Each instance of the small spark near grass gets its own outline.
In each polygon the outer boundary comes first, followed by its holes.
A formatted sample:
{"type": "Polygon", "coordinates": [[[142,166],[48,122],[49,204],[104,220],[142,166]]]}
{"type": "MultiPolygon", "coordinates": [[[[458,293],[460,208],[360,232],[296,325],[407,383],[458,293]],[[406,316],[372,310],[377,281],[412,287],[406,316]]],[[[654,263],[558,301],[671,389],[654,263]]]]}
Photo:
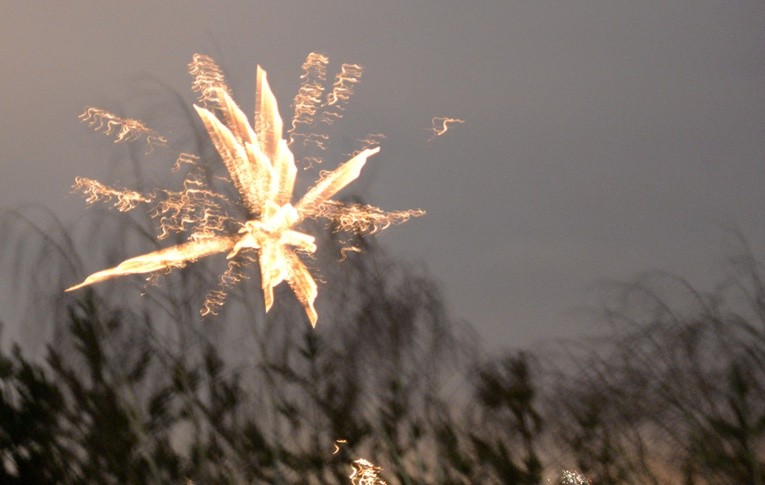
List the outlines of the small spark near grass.
{"type": "MultiPolygon", "coordinates": [[[[318,318],[314,305],[318,292],[317,285],[301,256],[310,257],[317,249],[314,236],[305,233],[300,224],[309,219],[322,219],[329,222],[335,230],[360,234],[371,234],[425,213],[421,209],[387,212],[371,205],[359,204],[346,205],[330,198],[358,177],[368,158],[378,153],[382,134],[371,134],[361,141],[362,146],[348,161],[331,171],[323,172],[317,182],[293,205],[293,193],[297,169],[291,146],[299,142],[303,145],[325,150],[328,136],[309,131],[318,125],[329,125],[340,119],[363,72],[362,66],[343,63],[328,92],[324,93],[328,58],[312,52],[303,64],[302,84],[294,100],[294,110],[286,140],[283,136],[283,122],[264,70],[257,67],[256,103],[253,127],[233,99],[220,67],[208,56],[195,54],[188,71],[194,79],[192,89],[198,93],[198,105],[194,106],[227,170],[231,182],[240,196],[240,201],[232,201],[209,187],[196,168],[200,157],[186,153],[178,154],[173,171],[190,166],[181,191],[157,190],[146,194],[128,189],[109,187],[95,180],[77,177],[73,189],[85,195],[89,203],[98,201],[110,204],[120,211],[128,211],[143,203],[151,205],[150,213],[158,223],[158,238],[163,239],[174,233],[187,235],[187,242],[131,258],[114,267],[94,273],[66,291],[71,291],[119,276],[172,271],[200,258],[227,252],[228,266],[219,281],[219,288],[208,293],[201,310],[202,315],[215,314],[225,303],[227,292],[245,278],[245,269],[259,263],[266,311],[270,309],[274,300],[274,288],[282,282],[287,281],[314,327],[318,318]],[[245,221],[231,215],[236,204],[248,215],[245,221]]],[[[90,106],[80,117],[95,130],[116,138],[115,143],[144,139],[150,148],[167,148],[167,140],[140,121],[120,117],[90,106]]],[[[358,251],[357,247],[345,247],[340,252],[344,260],[348,251],[358,251]]],[[[321,163],[320,157],[306,157],[309,165],[321,163]]]]}
{"type": "Polygon", "coordinates": [[[572,470],[563,470],[560,475],[559,482],[562,485],[590,485],[590,481],[586,477],[580,473],[572,470]]]}
{"type": "MultiPolygon", "coordinates": [[[[382,479],[380,475],[382,468],[363,458],[355,459],[351,464],[352,472],[349,477],[353,485],[387,485],[387,482],[382,479]]],[[[333,442],[334,448],[332,454],[335,455],[339,453],[343,446],[347,445],[347,440],[343,439],[338,439],[333,442]]]]}
{"type": "Polygon", "coordinates": [[[352,463],[353,472],[349,477],[353,485],[388,485],[380,476],[382,468],[373,464],[365,459],[361,458],[356,460],[352,463]]]}

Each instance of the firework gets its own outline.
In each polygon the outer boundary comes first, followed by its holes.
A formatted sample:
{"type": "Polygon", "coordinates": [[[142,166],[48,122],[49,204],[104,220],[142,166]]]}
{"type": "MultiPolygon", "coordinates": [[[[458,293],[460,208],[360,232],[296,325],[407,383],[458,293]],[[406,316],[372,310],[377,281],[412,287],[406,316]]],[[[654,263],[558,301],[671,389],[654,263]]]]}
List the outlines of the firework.
{"type": "MultiPolygon", "coordinates": [[[[297,169],[290,143],[297,139],[326,141],[326,136],[302,132],[318,122],[331,123],[340,117],[363,70],[356,64],[343,64],[333,83],[331,91],[322,98],[328,58],[312,53],[303,65],[303,83],[295,100],[295,109],[287,140],[283,135],[283,123],[265,71],[258,66],[254,123],[250,122],[234,101],[221,69],[210,57],[196,53],[188,70],[194,78],[193,90],[199,93],[199,104],[194,106],[240,197],[240,201],[232,201],[208,187],[201,177],[188,176],[181,191],[157,190],[148,194],[110,187],[93,180],[77,178],[73,189],[85,193],[88,202],[104,201],[125,212],[142,203],[153,204],[150,214],[158,221],[158,237],[162,239],[173,233],[188,234],[187,242],[131,258],[114,267],[91,274],[81,283],[71,287],[70,291],[120,276],[168,271],[214,254],[226,253],[230,265],[221,277],[219,288],[209,293],[202,307],[201,314],[214,313],[224,304],[227,290],[238,284],[249,264],[259,264],[266,311],[273,306],[275,286],[287,282],[314,327],[318,318],[314,305],[318,293],[317,284],[301,258],[316,252],[315,237],[305,232],[300,224],[309,219],[329,220],[335,228],[362,234],[373,233],[423,214],[421,210],[386,212],[376,207],[362,204],[346,205],[330,198],[358,177],[368,158],[378,153],[381,148],[368,145],[381,137],[369,138],[364,148],[334,170],[322,173],[318,181],[298,201],[292,202],[297,169]],[[238,204],[248,216],[243,220],[232,215],[231,207],[238,204]]],[[[151,144],[165,146],[167,141],[138,120],[124,119],[97,108],[89,108],[81,118],[106,134],[116,134],[117,141],[129,141],[143,137],[151,144]]],[[[194,154],[182,153],[176,160],[175,172],[184,164],[194,165],[199,158],[194,154]]]]}

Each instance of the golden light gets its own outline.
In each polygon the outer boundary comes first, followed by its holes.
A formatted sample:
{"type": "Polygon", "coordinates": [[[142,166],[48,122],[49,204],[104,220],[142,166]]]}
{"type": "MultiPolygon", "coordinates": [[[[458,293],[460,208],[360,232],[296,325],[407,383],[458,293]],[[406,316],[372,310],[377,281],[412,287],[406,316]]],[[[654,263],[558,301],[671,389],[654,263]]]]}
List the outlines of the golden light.
{"type": "MultiPolygon", "coordinates": [[[[327,219],[340,230],[371,234],[423,214],[421,210],[386,212],[374,206],[359,204],[346,205],[331,198],[358,177],[368,158],[380,152],[379,146],[365,148],[334,170],[327,172],[293,205],[293,193],[297,172],[294,155],[289,146],[297,140],[323,147],[327,136],[304,132],[317,123],[330,124],[340,118],[363,69],[356,64],[343,64],[328,93],[324,94],[328,58],[312,52],[303,65],[302,84],[294,102],[294,113],[286,140],[283,135],[283,122],[264,70],[257,67],[256,102],[253,126],[232,98],[221,69],[207,56],[196,54],[188,69],[194,80],[192,88],[199,93],[198,105],[193,105],[227,170],[231,182],[240,196],[240,204],[248,215],[246,220],[236,219],[225,209],[234,202],[208,187],[202,177],[191,174],[185,179],[183,191],[157,190],[149,194],[105,186],[98,181],[77,177],[73,189],[85,194],[89,203],[99,201],[108,203],[123,212],[143,203],[152,204],[151,214],[158,222],[158,238],[162,239],[173,233],[188,233],[187,242],[131,258],[114,267],[91,274],[81,283],[66,290],[71,291],[119,276],[172,270],[213,254],[227,253],[228,267],[220,279],[220,288],[209,293],[201,310],[202,315],[213,313],[224,304],[227,291],[240,281],[247,266],[255,261],[259,264],[266,311],[273,306],[275,286],[287,281],[313,326],[318,318],[314,305],[318,291],[316,282],[300,257],[316,252],[315,238],[300,228],[301,222],[310,219],[327,219]]],[[[87,108],[81,118],[99,131],[116,137],[115,142],[136,140],[143,137],[151,147],[166,147],[168,141],[139,121],[122,118],[97,108],[87,108]]],[[[194,165],[198,159],[197,155],[182,153],[178,157],[174,171],[186,164],[194,165]]],[[[342,255],[359,249],[351,247],[341,250],[342,255]]],[[[373,135],[366,140],[376,142],[381,136],[373,135]]]]}

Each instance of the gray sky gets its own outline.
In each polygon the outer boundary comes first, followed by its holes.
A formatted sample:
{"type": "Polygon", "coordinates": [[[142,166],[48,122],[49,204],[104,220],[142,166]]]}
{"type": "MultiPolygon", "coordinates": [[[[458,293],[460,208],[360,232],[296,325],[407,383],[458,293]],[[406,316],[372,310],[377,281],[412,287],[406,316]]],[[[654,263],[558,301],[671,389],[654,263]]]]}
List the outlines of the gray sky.
{"type": "Polygon", "coordinates": [[[491,347],[525,345],[541,339],[578,334],[589,327],[570,311],[593,300],[591,288],[602,280],[624,280],[646,270],[663,269],[683,275],[703,288],[710,288],[723,258],[734,250],[724,224],[738,227],[761,256],[765,238],[765,2],[647,1],[634,2],[398,1],[291,1],[171,1],[155,2],[0,2],[0,50],[3,62],[0,84],[0,207],[42,203],[69,221],[88,209],[80,198],[68,192],[75,175],[84,175],[110,183],[130,173],[108,163],[115,149],[77,122],[85,105],[95,105],[131,117],[145,114],[147,93],[162,83],[193,101],[186,65],[195,51],[212,55],[224,69],[237,101],[251,109],[256,64],[264,66],[285,118],[299,81],[300,65],[311,50],[330,56],[330,74],[343,62],[361,63],[367,69],[343,120],[339,123],[340,143],[374,132],[387,134],[381,154],[371,159],[356,186],[369,202],[387,209],[425,208],[429,215],[384,233],[379,239],[400,259],[424,262],[445,291],[452,313],[471,321],[491,347]],[[439,114],[467,120],[428,144],[430,119],[439,114]]]}

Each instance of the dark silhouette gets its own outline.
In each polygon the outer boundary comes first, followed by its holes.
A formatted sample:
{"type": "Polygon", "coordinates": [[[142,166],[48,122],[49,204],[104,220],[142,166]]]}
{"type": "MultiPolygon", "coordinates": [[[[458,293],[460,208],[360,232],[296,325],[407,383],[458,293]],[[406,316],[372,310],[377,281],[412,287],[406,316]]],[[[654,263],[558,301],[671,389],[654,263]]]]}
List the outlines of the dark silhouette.
{"type": "MultiPolygon", "coordinates": [[[[601,314],[612,331],[599,339],[563,344],[564,355],[510,352],[484,357],[468,325],[449,316],[439,291],[424,269],[395,261],[372,240],[322,227],[311,228],[319,237],[319,250],[312,264],[323,280],[318,301],[319,325],[313,330],[291,292],[280,287],[273,308],[266,315],[257,273],[232,289],[221,315],[204,319],[198,313],[205,294],[216,287],[225,260],[221,254],[145,283],[138,277],[119,278],[72,293],[62,292],[93,268],[110,267],[132,255],[158,248],[149,213],[98,213],[66,228],[43,210],[7,212],[0,222],[0,259],[15,288],[13,304],[23,316],[24,352],[18,345],[0,353],[0,483],[244,483],[305,484],[348,483],[352,460],[363,457],[382,467],[387,484],[546,483],[555,476],[559,483],[656,483],[765,484],[765,283],[761,266],[748,249],[730,263],[735,275],[711,294],[701,294],[679,278],[653,275],[624,286],[601,314]],[[342,255],[340,248],[350,243],[364,251],[342,255]],[[585,474],[560,473],[569,468],[585,474]],[[346,443],[334,450],[337,439],[346,443]]],[[[205,137],[193,135],[182,149],[214,159],[214,151],[205,137]]],[[[146,184],[135,161],[137,189],[146,184]]],[[[201,166],[211,185],[215,183],[214,170],[201,166]]]]}
{"type": "Polygon", "coordinates": [[[702,294],[680,278],[667,275],[651,275],[624,286],[617,295],[616,304],[602,313],[613,329],[611,335],[577,351],[572,347],[565,369],[558,371],[548,400],[554,420],[549,420],[555,439],[579,469],[593,477],[593,483],[662,483],[765,484],[765,286],[761,266],[744,245],[744,255],[731,261],[733,276],[710,294],[702,294]]]}

